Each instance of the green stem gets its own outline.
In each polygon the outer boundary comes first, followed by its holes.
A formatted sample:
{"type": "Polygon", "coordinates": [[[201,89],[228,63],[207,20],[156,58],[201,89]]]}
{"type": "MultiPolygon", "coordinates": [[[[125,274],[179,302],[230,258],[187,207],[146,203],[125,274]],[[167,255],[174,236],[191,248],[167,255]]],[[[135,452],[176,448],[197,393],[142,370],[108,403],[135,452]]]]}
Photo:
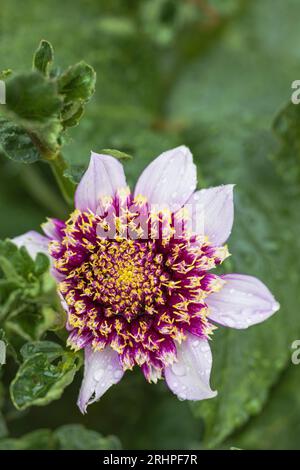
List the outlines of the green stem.
{"type": "Polygon", "coordinates": [[[72,206],[74,202],[75,185],[69,179],[64,176],[64,173],[67,168],[67,166],[61,154],[57,154],[59,155],[55,158],[48,161],[51,167],[59,187],[65,200],[69,206],[72,206]]]}

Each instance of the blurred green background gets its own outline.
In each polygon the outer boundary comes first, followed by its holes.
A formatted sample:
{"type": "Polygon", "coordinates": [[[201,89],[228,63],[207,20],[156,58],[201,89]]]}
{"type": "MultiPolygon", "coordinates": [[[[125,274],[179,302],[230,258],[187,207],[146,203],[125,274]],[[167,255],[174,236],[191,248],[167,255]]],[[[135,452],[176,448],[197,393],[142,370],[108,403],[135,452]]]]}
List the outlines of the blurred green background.
{"type": "MultiPolygon", "coordinates": [[[[300,265],[299,258],[299,205],[300,125],[296,118],[284,121],[280,140],[272,129],[274,118],[290,100],[292,82],[300,77],[300,2],[295,0],[113,0],[109,2],[93,0],[35,1],[2,0],[0,14],[0,68],[21,72],[29,70],[33,52],[42,38],[53,43],[56,64],[63,68],[82,59],[93,66],[97,73],[96,91],[79,126],[69,130],[63,153],[73,169],[80,171],[87,165],[90,151],[114,147],[135,157],[124,166],[132,186],[140,172],[151,159],[167,149],[183,143],[191,148],[198,166],[200,187],[225,183],[236,183],[235,203],[236,209],[235,227],[228,246],[232,255],[225,269],[259,276],[268,286],[283,306],[277,315],[264,324],[245,331],[217,330],[212,341],[214,359],[212,386],[220,392],[217,399],[200,403],[179,402],[163,384],[148,385],[138,371],[128,374],[82,417],[76,406],[81,373],[60,399],[45,407],[34,407],[25,412],[15,412],[6,392],[2,401],[10,436],[16,438],[40,428],[54,429],[65,424],[80,423],[105,435],[116,435],[125,449],[175,449],[226,448],[261,449],[300,448],[300,396],[298,390],[300,367],[291,364],[291,343],[300,337],[299,296],[300,265]]],[[[67,211],[48,166],[42,163],[31,165],[17,164],[0,157],[0,238],[11,237],[31,229],[38,229],[46,216],[64,216],[67,211]]],[[[3,381],[7,385],[13,372],[7,366],[3,381]]],[[[48,444],[46,439],[38,446],[45,448],[48,444]]]]}

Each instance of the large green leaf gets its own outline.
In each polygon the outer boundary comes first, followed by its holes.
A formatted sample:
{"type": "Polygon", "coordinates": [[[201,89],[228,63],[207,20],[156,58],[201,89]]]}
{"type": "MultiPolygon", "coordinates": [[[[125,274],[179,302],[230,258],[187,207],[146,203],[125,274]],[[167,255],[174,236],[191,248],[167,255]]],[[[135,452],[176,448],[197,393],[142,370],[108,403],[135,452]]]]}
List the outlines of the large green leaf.
{"type": "Polygon", "coordinates": [[[12,400],[17,409],[21,410],[34,405],[44,406],[54,400],[60,398],[65,388],[73,381],[76,371],[81,363],[78,356],[73,353],[61,353],[58,361],[52,354],[41,352],[29,356],[20,367],[15,378],[11,384],[10,390],[12,400]]]}
{"type": "Polygon", "coordinates": [[[62,450],[113,450],[120,449],[120,443],[115,436],[102,437],[99,433],[92,430],[87,429],[81,425],[71,424],[63,426],[55,431],[54,436],[59,442],[59,448],[62,450]]]}
{"type": "Polygon", "coordinates": [[[20,351],[23,358],[25,360],[34,355],[40,353],[46,354],[50,361],[54,360],[63,354],[63,350],[62,346],[57,343],[50,341],[34,341],[36,342],[31,342],[24,344],[20,351]]]}
{"type": "Polygon", "coordinates": [[[298,26],[290,20],[296,10],[300,13],[300,3],[289,1],[290,8],[282,8],[282,2],[265,0],[264,2],[253,1],[242,17],[228,28],[219,44],[214,47],[200,60],[195,61],[183,74],[174,90],[169,105],[169,119],[180,120],[186,125],[186,143],[190,144],[207,184],[236,183],[235,196],[236,215],[234,229],[229,245],[232,256],[227,264],[226,270],[256,275],[267,284],[281,304],[281,311],[264,324],[245,331],[234,331],[220,328],[214,336],[212,343],[214,362],[212,384],[219,392],[219,396],[215,399],[196,404],[192,407],[197,416],[204,417],[206,422],[206,445],[216,446],[235,429],[245,423],[251,415],[258,413],[267,399],[269,389],[277,379],[289,356],[289,345],[300,331],[297,309],[299,301],[299,262],[290,247],[298,244],[299,221],[295,215],[300,201],[293,196],[293,188],[287,187],[276,174],[269,157],[277,148],[277,142],[271,131],[273,115],[290,92],[289,77],[299,71],[299,63],[289,49],[283,49],[277,28],[295,27],[291,34],[299,34],[298,26]],[[272,9],[268,27],[268,38],[272,37],[272,41],[266,41],[261,29],[264,19],[272,9]],[[276,41],[279,48],[273,56],[275,45],[276,41]],[[282,64],[279,70],[278,61],[282,64]]]}
{"type": "Polygon", "coordinates": [[[226,447],[235,446],[244,449],[254,449],[291,450],[299,448],[300,423],[299,421],[300,407],[300,397],[298,392],[299,380],[299,367],[294,365],[290,365],[278,384],[271,392],[268,402],[260,415],[251,420],[247,426],[238,434],[234,434],[226,443],[226,447]]]}
{"type": "Polygon", "coordinates": [[[73,424],[62,426],[54,431],[54,432],[48,429],[40,429],[26,434],[18,438],[10,438],[0,439],[0,450],[51,450],[55,449],[60,450],[115,450],[120,449],[120,441],[114,436],[104,437],[96,431],[90,430],[81,425],[73,424]]]}
{"type": "Polygon", "coordinates": [[[53,442],[52,438],[51,431],[47,429],[40,429],[29,433],[25,435],[20,438],[6,438],[0,440],[0,450],[45,450],[53,448],[53,442]]]}
{"type": "MultiPolygon", "coordinates": [[[[124,164],[132,184],[144,166],[161,151],[181,143],[190,144],[198,158],[199,167],[208,184],[236,182],[237,220],[230,246],[233,256],[226,267],[258,275],[270,285],[285,307],[276,317],[265,324],[243,332],[217,331],[212,344],[216,361],[214,368],[213,382],[219,390],[220,399],[202,405],[210,407],[210,411],[198,410],[197,416],[207,414],[208,435],[212,444],[218,442],[260,408],[272,381],[278,378],[278,371],[285,360],[283,342],[289,343],[285,333],[294,327],[298,301],[290,286],[298,282],[294,257],[289,252],[295,253],[297,242],[286,237],[288,226],[283,231],[284,242],[276,243],[284,223],[292,226],[293,196],[276,176],[266,156],[279,148],[268,132],[273,115],[289,99],[291,81],[299,77],[299,18],[297,1],[253,0],[242,21],[235,19],[235,28],[229,22],[222,33],[220,16],[235,13],[239,2],[235,0],[210,0],[196,5],[213,6],[195,17],[197,28],[181,29],[182,21],[176,13],[186,7],[179,5],[172,17],[173,2],[159,2],[167,5],[167,15],[149,1],[148,11],[155,8],[158,13],[154,19],[140,13],[147,11],[144,3],[138,8],[129,1],[117,0],[112,3],[80,0],[76,8],[71,0],[39,3],[29,0],[22,12],[22,20],[16,0],[2,4],[0,49],[3,68],[26,69],[33,49],[42,36],[50,38],[56,48],[63,46],[59,53],[61,64],[65,67],[83,58],[94,66],[98,73],[97,92],[80,126],[71,130],[69,144],[64,150],[72,166],[71,173],[79,175],[87,165],[90,149],[117,148],[136,157],[124,164]],[[170,88],[172,91],[172,112],[163,115],[170,88]],[[204,22],[212,49],[203,55],[207,43],[201,27],[204,22]],[[275,365],[273,376],[269,373],[272,360],[275,365]],[[194,64],[188,62],[197,55],[202,54],[194,64]],[[61,14],[54,18],[53,11],[58,8],[61,14]],[[174,57],[181,52],[181,64],[174,57]],[[77,33],[65,35],[66,28],[77,33]],[[166,44],[173,45],[161,53],[166,44]],[[34,9],[36,22],[31,21],[34,9]],[[284,207],[283,198],[289,199],[284,207]],[[32,29],[28,35],[28,22],[32,29]],[[184,137],[180,131],[187,129],[184,137]]],[[[163,386],[148,386],[138,372],[127,375],[118,386],[109,391],[83,418],[90,428],[109,434],[118,429],[126,446],[131,448],[197,446],[200,441],[202,423],[191,417],[186,403],[177,401],[163,386]]],[[[10,235],[39,222],[43,214],[33,212],[35,205],[20,190],[19,199],[11,196],[12,178],[8,184],[1,165],[1,213],[6,223],[0,230],[10,235]]],[[[14,427],[19,430],[30,425],[55,428],[72,416],[80,384],[78,380],[66,393],[62,399],[45,408],[34,409],[14,427]]],[[[66,107],[62,117],[76,123],[74,107],[66,107]]],[[[231,445],[244,446],[237,440],[231,445]]]]}

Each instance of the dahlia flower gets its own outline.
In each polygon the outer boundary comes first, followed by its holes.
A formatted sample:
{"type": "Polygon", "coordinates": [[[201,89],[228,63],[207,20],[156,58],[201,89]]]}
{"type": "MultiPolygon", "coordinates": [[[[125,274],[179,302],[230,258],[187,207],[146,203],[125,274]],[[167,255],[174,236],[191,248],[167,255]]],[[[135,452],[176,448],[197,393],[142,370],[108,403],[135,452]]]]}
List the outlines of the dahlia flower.
{"type": "Polygon", "coordinates": [[[230,234],[233,222],[233,185],[225,185],[196,191],[196,171],[191,152],[184,145],[160,154],[142,173],[132,194],[127,186],[123,168],[119,161],[110,156],[92,153],[89,165],[76,190],[74,211],[66,222],[50,218],[42,227],[45,235],[29,232],[13,240],[18,246],[25,245],[32,257],[39,252],[49,253],[51,261],[51,271],[58,284],[58,291],[67,315],[68,345],[76,350],[83,348],[85,353],[85,370],[78,401],[79,408],[84,414],[88,405],[97,400],[114,384],[120,381],[125,371],[139,365],[147,381],[154,382],[162,378],[179,399],[200,400],[214,397],[218,393],[210,388],[212,357],[209,342],[216,324],[236,328],[245,328],[264,321],[280,307],[266,286],[255,277],[239,274],[218,275],[210,271],[230,256],[225,243],[230,234]]]}

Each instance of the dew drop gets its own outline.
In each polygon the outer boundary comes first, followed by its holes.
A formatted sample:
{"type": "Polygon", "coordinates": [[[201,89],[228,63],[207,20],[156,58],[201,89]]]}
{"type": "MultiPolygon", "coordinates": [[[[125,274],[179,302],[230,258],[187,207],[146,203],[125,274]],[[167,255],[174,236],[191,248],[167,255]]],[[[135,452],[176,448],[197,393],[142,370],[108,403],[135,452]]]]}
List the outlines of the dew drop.
{"type": "Polygon", "coordinates": [[[103,369],[100,369],[96,370],[94,374],[94,378],[97,382],[100,381],[101,378],[103,377],[104,371],[103,369]]]}

